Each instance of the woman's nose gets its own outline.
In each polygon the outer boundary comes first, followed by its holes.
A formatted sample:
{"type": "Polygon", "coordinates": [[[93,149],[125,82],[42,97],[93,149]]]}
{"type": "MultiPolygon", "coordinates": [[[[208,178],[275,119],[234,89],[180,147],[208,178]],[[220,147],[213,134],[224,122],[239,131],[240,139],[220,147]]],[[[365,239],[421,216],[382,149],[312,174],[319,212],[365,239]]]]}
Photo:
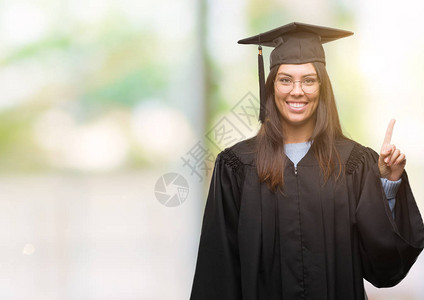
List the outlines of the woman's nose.
{"type": "Polygon", "coordinates": [[[293,84],[293,88],[291,92],[291,95],[296,96],[303,95],[303,93],[304,93],[302,89],[301,82],[299,81],[294,81],[293,84]]]}

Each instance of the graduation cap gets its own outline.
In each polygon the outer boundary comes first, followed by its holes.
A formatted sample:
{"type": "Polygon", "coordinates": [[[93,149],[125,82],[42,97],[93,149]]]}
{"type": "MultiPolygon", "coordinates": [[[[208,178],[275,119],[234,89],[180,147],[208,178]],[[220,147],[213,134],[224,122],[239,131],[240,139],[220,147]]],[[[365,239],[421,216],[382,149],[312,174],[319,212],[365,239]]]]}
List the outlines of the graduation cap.
{"type": "Polygon", "coordinates": [[[266,98],[265,91],[265,81],[262,51],[262,46],[275,47],[271,53],[270,58],[270,68],[280,64],[301,64],[313,62],[320,62],[325,64],[325,53],[322,44],[352,35],[354,32],[332,28],[295,22],[288,24],[257,35],[237,41],[240,44],[252,44],[259,45],[258,63],[260,87],[260,111],[259,120],[263,123],[265,119],[265,102],[266,98]]]}

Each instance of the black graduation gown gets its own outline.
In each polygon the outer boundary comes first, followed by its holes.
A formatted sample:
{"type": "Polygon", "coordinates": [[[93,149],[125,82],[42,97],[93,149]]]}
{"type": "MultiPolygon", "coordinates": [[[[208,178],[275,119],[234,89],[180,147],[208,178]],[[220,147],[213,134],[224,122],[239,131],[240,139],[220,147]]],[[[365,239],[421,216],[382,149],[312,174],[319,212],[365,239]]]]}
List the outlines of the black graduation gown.
{"type": "Polygon", "coordinates": [[[296,171],[289,159],[285,171],[285,183],[284,194],[271,192],[265,183],[259,183],[255,163],[254,145],[255,137],[222,151],[217,157],[204,214],[197,263],[190,300],[217,300],[330,299],[364,299],[363,278],[378,287],[392,287],[404,278],[424,246],[424,226],[405,172],[402,176],[402,182],[396,196],[395,219],[393,218],[381,184],[377,162],[379,154],[350,140],[339,141],[337,146],[345,167],[345,174],[341,179],[324,181],[317,161],[311,149],[299,163],[296,171]]]}

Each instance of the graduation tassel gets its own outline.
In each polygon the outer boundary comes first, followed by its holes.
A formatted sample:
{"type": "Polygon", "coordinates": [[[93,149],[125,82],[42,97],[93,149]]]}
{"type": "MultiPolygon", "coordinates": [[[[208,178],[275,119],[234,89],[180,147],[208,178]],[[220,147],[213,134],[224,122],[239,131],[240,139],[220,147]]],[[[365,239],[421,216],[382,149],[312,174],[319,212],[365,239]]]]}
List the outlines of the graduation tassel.
{"type": "Polygon", "coordinates": [[[261,45],[259,45],[258,50],[259,50],[258,57],[258,61],[259,81],[260,101],[260,109],[259,120],[263,123],[264,123],[265,117],[265,107],[266,99],[265,86],[264,65],[262,53],[262,49],[261,45]]]}

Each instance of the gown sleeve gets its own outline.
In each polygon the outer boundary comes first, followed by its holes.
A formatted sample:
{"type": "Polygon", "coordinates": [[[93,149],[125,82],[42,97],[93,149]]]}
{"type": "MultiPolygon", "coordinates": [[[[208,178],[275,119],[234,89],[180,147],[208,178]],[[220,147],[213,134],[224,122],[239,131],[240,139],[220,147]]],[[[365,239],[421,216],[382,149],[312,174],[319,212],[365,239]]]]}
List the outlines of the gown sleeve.
{"type": "Polygon", "coordinates": [[[424,245],[424,228],[421,216],[410,187],[406,172],[403,172],[401,184],[396,195],[395,218],[393,218],[387,199],[383,190],[377,163],[379,155],[371,149],[356,145],[353,150],[348,168],[352,172],[355,197],[357,201],[355,218],[360,240],[359,244],[364,278],[376,287],[388,287],[393,286],[400,282],[406,275],[422,250],[424,245]]]}
{"type": "Polygon", "coordinates": [[[234,300],[241,299],[240,266],[238,247],[237,227],[238,223],[240,196],[240,189],[242,173],[242,164],[232,151],[227,149],[218,155],[215,165],[205,208],[202,227],[196,267],[191,295],[191,300],[214,300],[218,299],[227,300],[234,300]]]}

